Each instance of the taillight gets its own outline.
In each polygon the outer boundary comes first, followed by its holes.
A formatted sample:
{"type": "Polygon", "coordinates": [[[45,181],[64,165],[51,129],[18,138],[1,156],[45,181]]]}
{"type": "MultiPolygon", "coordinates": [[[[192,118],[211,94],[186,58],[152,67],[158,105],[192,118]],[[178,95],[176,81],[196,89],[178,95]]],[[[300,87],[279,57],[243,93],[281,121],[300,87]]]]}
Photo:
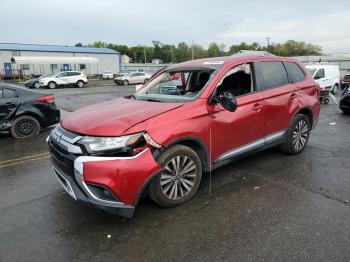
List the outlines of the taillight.
{"type": "Polygon", "coordinates": [[[53,103],[55,100],[54,96],[50,95],[49,96],[45,96],[37,98],[36,101],[44,103],[53,103]]]}

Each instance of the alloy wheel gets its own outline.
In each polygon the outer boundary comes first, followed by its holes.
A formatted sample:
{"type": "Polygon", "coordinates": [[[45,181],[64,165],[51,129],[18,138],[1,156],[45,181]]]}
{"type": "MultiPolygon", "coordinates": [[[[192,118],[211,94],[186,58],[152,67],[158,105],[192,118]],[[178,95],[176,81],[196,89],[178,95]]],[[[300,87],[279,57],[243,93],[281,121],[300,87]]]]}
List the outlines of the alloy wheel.
{"type": "Polygon", "coordinates": [[[308,138],[309,132],[309,128],[307,122],[304,120],[300,120],[297,124],[294,130],[293,135],[293,144],[294,148],[298,151],[302,150],[306,144],[308,138]]]}
{"type": "Polygon", "coordinates": [[[22,120],[18,125],[17,129],[19,134],[22,136],[26,136],[31,135],[34,131],[34,126],[31,120],[22,120]]]}
{"type": "Polygon", "coordinates": [[[183,199],[186,195],[190,193],[194,186],[197,176],[197,168],[194,162],[190,157],[183,155],[178,155],[169,160],[165,166],[163,170],[160,178],[160,182],[161,190],[165,197],[171,200],[178,200],[183,199]]]}

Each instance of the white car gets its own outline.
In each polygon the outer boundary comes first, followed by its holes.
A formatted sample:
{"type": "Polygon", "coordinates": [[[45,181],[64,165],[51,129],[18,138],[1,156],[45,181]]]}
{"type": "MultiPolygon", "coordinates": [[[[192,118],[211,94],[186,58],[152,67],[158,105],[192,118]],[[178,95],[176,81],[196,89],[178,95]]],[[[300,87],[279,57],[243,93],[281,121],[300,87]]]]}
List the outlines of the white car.
{"type": "Polygon", "coordinates": [[[134,72],[136,73],[131,73],[127,75],[119,77],[115,79],[115,83],[118,85],[126,85],[124,86],[131,84],[142,84],[147,82],[151,77],[152,76],[143,72],[134,72]]]}
{"type": "Polygon", "coordinates": [[[52,89],[56,88],[58,86],[62,86],[73,85],[80,88],[84,87],[84,85],[88,83],[88,81],[87,77],[84,73],[80,72],[72,71],[65,71],[54,74],[52,76],[40,78],[40,86],[45,87],[52,89]]]}
{"type": "Polygon", "coordinates": [[[104,79],[113,79],[113,74],[110,70],[108,71],[103,72],[102,77],[104,79]]]}
{"type": "Polygon", "coordinates": [[[306,67],[313,77],[315,81],[319,84],[322,89],[328,89],[334,94],[336,94],[340,86],[340,76],[339,67],[338,65],[322,64],[313,64],[311,65],[306,65],[306,67]]]}

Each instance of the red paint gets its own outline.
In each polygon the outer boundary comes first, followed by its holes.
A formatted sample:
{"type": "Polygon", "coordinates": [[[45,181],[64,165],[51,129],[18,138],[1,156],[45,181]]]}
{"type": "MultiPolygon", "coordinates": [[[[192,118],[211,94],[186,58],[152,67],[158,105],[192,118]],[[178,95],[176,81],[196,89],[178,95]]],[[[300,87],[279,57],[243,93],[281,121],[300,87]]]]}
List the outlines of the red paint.
{"type": "MultiPolygon", "coordinates": [[[[223,65],[198,98],[192,102],[184,103],[166,103],[139,101],[121,98],[83,108],[69,115],[61,123],[64,128],[80,134],[96,136],[117,136],[145,131],[159,144],[167,145],[177,139],[189,136],[196,138],[202,142],[208,153],[210,144],[209,139],[210,129],[212,135],[211,162],[215,161],[219,156],[232,148],[236,148],[268,135],[288,128],[295,114],[304,107],[312,110],[314,123],[318,120],[320,110],[319,97],[319,88],[305,68],[299,61],[290,58],[274,57],[225,57],[191,61],[180,64],[181,67],[198,65],[204,62],[223,61],[223,65]],[[239,64],[257,61],[287,61],[296,63],[306,71],[306,79],[302,82],[259,92],[237,98],[239,106],[235,112],[229,112],[220,105],[209,105],[208,102],[218,83],[227,71],[239,64]]],[[[84,164],[84,179],[88,182],[104,185],[111,189],[123,202],[130,205],[134,203],[139,192],[148,177],[160,169],[149,150],[136,159],[90,162],[84,164]]],[[[175,77],[183,79],[181,75],[175,77]]]]}

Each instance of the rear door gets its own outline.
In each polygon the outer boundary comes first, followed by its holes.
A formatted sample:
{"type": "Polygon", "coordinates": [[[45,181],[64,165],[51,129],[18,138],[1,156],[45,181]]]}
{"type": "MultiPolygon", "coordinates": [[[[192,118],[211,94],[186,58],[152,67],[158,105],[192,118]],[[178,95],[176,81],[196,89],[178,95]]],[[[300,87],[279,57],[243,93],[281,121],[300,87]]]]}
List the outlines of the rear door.
{"type": "Polygon", "coordinates": [[[2,87],[4,88],[0,88],[0,121],[6,119],[10,119],[13,114],[15,113],[19,106],[17,95],[17,91],[10,88],[2,87]]]}
{"type": "Polygon", "coordinates": [[[68,74],[67,79],[67,83],[72,84],[76,84],[79,79],[80,73],[78,72],[67,72],[68,74]]]}
{"type": "Polygon", "coordinates": [[[60,85],[68,85],[69,83],[69,79],[68,72],[61,72],[60,74],[56,76],[57,84],[60,85]]]}
{"type": "Polygon", "coordinates": [[[276,139],[283,135],[284,131],[289,127],[292,113],[291,108],[297,101],[297,92],[296,87],[288,78],[287,72],[282,61],[268,61],[255,63],[257,78],[257,88],[264,100],[265,104],[261,112],[264,114],[266,120],[264,123],[264,137],[276,138],[276,139]]]}

